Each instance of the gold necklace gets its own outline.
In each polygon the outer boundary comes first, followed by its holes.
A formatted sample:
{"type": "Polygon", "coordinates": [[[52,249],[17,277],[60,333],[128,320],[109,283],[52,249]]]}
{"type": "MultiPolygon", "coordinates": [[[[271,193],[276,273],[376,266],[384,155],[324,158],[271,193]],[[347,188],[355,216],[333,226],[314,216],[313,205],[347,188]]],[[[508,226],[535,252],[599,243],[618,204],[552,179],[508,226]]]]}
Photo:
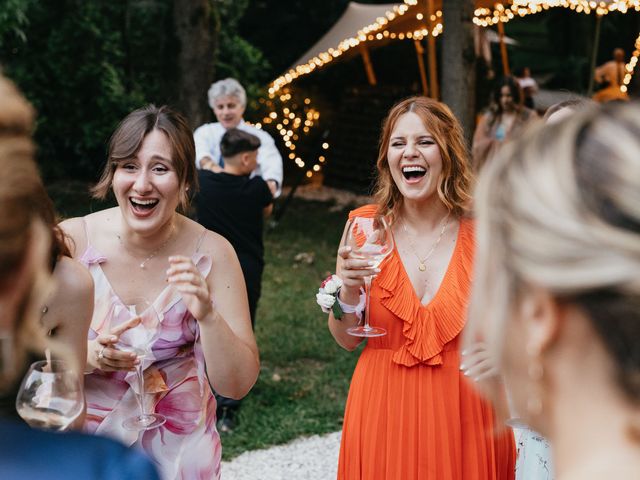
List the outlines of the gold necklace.
{"type": "MultiPolygon", "coordinates": [[[[145,269],[145,264],[153,258],[165,248],[172,239],[175,228],[175,224],[172,224],[171,231],[169,235],[165,241],[160,247],[155,250],[140,263],[139,266],[141,269],[145,269]]],[[[133,258],[137,258],[137,255],[134,255],[127,247],[123,241],[121,236],[119,233],[115,233],[121,245],[133,258]]]]}
{"type": "Polygon", "coordinates": [[[420,257],[417,251],[417,249],[407,228],[404,219],[402,222],[402,226],[404,231],[407,235],[412,252],[416,257],[418,261],[418,270],[422,272],[427,271],[426,262],[434,252],[441,240],[448,224],[450,217],[449,212],[446,217],[442,228],[438,238],[427,255],[423,258],[420,257]]]}

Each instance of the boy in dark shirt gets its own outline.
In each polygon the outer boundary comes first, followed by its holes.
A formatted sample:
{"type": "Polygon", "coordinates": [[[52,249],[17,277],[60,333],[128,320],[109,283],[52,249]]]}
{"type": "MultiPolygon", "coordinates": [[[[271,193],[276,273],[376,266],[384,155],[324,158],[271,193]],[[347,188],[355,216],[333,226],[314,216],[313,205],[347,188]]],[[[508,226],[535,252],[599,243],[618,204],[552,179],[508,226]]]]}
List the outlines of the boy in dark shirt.
{"type": "MultiPolygon", "coordinates": [[[[220,146],[224,167],[218,174],[208,170],[198,170],[200,189],[195,202],[198,222],[206,228],[222,235],[232,244],[238,257],[245,280],[252,325],[254,326],[257,305],[261,291],[261,279],[264,265],[263,228],[263,219],[270,214],[273,207],[273,198],[267,183],[259,176],[249,177],[257,165],[257,151],[260,146],[260,141],[256,136],[237,129],[228,129],[221,140],[220,146]]],[[[219,431],[231,431],[235,414],[240,405],[240,401],[216,396],[218,403],[219,431]]]]}
{"type": "Polygon", "coordinates": [[[264,264],[263,231],[263,219],[270,214],[273,206],[273,198],[267,183],[259,176],[249,177],[257,163],[257,151],[261,142],[256,136],[237,129],[229,129],[222,138],[220,147],[224,163],[223,172],[216,173],[206,170],[199,170],[200,189],[196,203],[197,221],[205,227],[225,237],[233,246],[239,259],[246,282],[252,326],[255,325],[255,313],[261,289],[261,278],[264,264]]]}

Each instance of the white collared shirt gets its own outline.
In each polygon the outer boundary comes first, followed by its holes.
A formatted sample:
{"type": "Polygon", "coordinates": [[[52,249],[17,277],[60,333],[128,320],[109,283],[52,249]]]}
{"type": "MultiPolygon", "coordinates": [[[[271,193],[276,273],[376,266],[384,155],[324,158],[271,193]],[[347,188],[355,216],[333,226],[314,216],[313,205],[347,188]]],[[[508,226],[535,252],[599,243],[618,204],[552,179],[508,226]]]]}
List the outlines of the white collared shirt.
{"type": "MultiPolygon", "coordinates": [[[[283,176],[282,158],[278,150],[272,137],[265,131],[247,124],[242,120],[236,128],[256,136],[260,139],[261,145],[258,150],[257,161],[258,165],[256,169],[252,172],[252,176],[260,175],[265,181],[272,180],[277,181],[277,191],[275,197],[280,196],[283,176]]],[[[220,142],[226,130],[219,122],[203,124],[195,130],[194,137],[196,152],[196,168],[201,169],[200,162],[203,157],[210,157],[214,163],[219,165],[221,156],[220,147],[220,142]]]]}

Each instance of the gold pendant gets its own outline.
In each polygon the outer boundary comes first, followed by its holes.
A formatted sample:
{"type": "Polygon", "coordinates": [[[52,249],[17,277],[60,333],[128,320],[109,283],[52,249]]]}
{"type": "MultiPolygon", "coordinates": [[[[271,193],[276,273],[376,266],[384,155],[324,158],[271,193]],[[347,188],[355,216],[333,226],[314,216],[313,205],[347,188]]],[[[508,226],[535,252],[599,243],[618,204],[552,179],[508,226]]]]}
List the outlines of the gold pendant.
{"type": "Polygon", "coordinates": [[[426,269],[426,265],[424,263],[420,262],[418,268],[421,272],[424,272],[426,269]]]}

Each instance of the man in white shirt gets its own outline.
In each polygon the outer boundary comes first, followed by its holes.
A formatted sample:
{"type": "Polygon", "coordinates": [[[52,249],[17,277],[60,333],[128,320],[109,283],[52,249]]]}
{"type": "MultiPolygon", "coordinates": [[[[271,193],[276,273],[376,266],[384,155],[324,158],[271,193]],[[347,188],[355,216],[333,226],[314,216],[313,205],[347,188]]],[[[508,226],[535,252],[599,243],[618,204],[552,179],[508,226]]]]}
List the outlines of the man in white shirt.
{"type": "Polygon", "coordinates": [[[276,147],[274,140],[268,133],[245,123],[242,117],[246,106],[246,92],[239,82],[231,77],[212,84],[208,92],[208,100],[218,122],[205,124],[197,128],[194,133],[194,138],[196,150],[196,168],[220,172],[223,166],[223,162],[220,150],[220,141],[225,132],[231,128],[236,128],[257,136],[261,143],[257,157],[258,167],[253,171],[252,176],[259,175],[266,181],[274,197],[280,196],[283,174],[282,158],[276,147]]]}

